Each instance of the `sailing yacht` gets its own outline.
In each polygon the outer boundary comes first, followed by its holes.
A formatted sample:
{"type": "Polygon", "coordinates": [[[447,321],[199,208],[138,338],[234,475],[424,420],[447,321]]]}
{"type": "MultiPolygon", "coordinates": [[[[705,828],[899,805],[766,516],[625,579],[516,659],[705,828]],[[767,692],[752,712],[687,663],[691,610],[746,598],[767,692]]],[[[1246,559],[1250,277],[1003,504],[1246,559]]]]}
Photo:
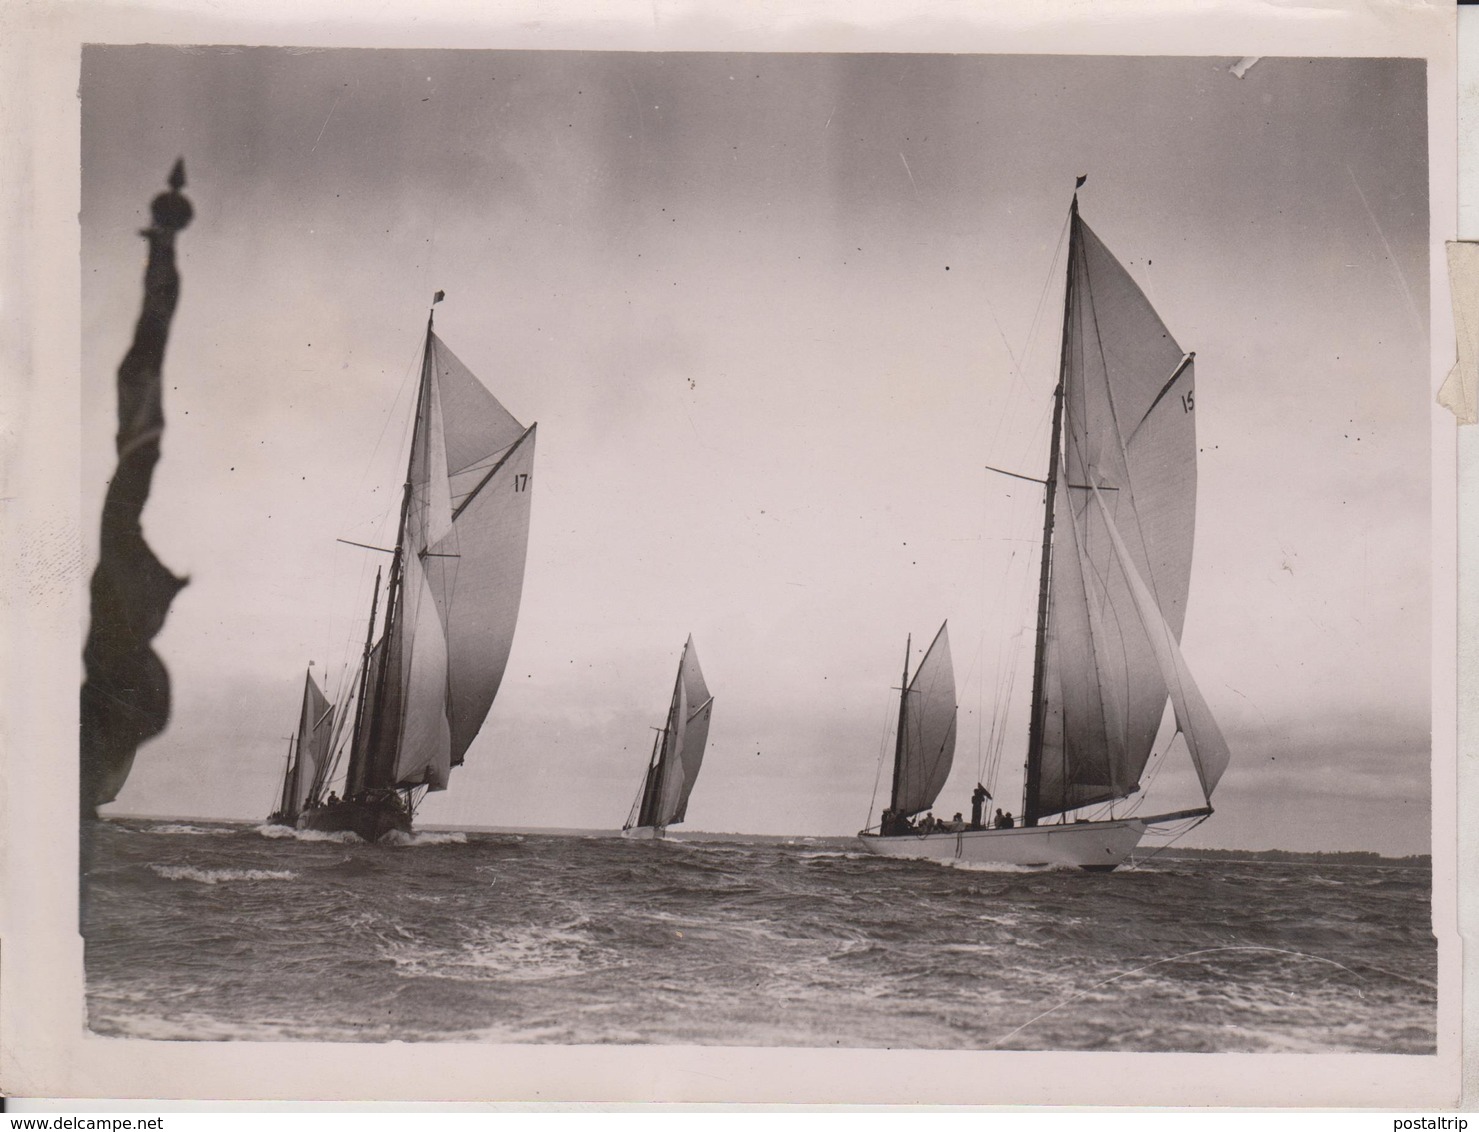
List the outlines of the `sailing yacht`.
{"type": "Polygon", "coordinates": [[[320,767],[328,750],[332,735],[333,707],[314,681],[311,666],[306,675],[298,726],[295,735],[289,738],[289,748],[277,807],[267,820],[268,824],[294,826],[303,810],[320,767]]]}
{"type": "Polygon", "coordinates": [[[354,832],[370,842],[393,830],[409,833],[415,809],[427,792],[443,790],[485,721],[503,679],[519,610],[527,550],[536,426],[519,423],[437,336],[432,322],[439,291],[428,316],[410,451],[394,548],[378,548],[391,556],[378,637],[376,615],[381,596],[378,573],[361,664],[351,690],[355,711],[340,713],[339,727],[350,753],[340,796],[326,790],[336,768],[324,761],[295,820],[300,829],[354,832]]]}
{"type": "MultiPolygon", "coordinates": [[[[1195,520],[1196,472],[1194,354],[1183,352],[1133,279],[1080,216],[1076,193],[1069,214],[1069,242],[1060,367],[1053,409],[1046,488],[1032,693],[1021,824],[1007,829],[978,827],[924,833],[909,819],[932,807],[949,769],[949,757],[900,735],[895,761],[895,790],[885,822],[858,835],[866,850],[888,856],[1111,870],[1128,859],[1148,827],[1212,815],[1211,796],[1229,760],[1228,747],[1181,653],[1179,643],[1187,604],[1195,520]],[[1138,793],[1168,700],[1201,786],[1204,806],[1148,816],[1114,814],[1114,804],[1138,793]]],[[[920,726],[942,735],[947,712],[953,750],[954,688],[934,701],[936,717],[920,726]]],[[[917,710],[906,692],[904,709],[917,710]]]]}
{"type": "Polygon", "coordinates": [[[667,827],[684,821],[688,801],[702,763],[712,714],[713,696],[709,693],[690,635],[683,649],[669,711],[664,726],[658,730],[641,790],[623,827],[623,837],[631,839],[662,839],[667,827]]]}

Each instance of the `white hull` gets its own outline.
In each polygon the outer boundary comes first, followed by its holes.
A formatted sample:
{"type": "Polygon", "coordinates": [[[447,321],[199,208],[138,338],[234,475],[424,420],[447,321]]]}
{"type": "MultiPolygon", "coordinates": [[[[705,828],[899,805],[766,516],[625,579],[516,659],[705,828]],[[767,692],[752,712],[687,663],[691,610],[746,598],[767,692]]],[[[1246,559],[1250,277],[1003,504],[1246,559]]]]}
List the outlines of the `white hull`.
{"type": "Polygon", "coordinates": [[[970,830],[922,835],[913,834],[885,837],[869,832],[859,833],[859,841],[867,851],[879,855],[904,858],[1029,867],[1072,867],[1107,871],[1116,868],[1128,858],[1138,844],[1147,826],[1140,818],[996,829],[970,830]]]}
{"type": "Polygon", "coordinates": [[[624,828],[621,835],[623,839],[636,840],[658,840],[664,838],[664,830],[658,827],[644,826],[624,828]]]}

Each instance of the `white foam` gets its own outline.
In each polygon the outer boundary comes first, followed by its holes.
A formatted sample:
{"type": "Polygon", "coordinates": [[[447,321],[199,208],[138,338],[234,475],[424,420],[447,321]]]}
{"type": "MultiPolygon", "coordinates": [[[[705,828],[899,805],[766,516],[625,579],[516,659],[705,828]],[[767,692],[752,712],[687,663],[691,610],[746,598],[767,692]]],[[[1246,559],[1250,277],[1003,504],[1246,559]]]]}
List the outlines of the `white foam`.
{"type": "Polygon", "coordinates": [[[968,871],[974,871],[992,873],[1029,874],[1064,871],[1077,871],[1074,866],[1053,864],[1037,865],[1023,865],[1001,862],[974,862],[961,859],[931,859],[950,867],[968,871]]]}
{"type": "Polygon", "coordinates": [[[146,834],[167,835],[218,835],[229,834],[235,831],[228,829],[212,829],[184,824],[171,823],[144,828],[138,831],[146,834]]]}
{"type": "Polygon", "coordinates": [[[308,842],[329,842],[345,844],[362,841],[360,837],[352,831],[330,831],[308,830],[273,824],[264,824],[255,827],[255,832],[268,839],[290,839],[308,842]]]}
{"type": "Polygon", "coordinates": [[[485,981],[531,982],[577,976],[626,965],[625,961],[612,954],[596,957],[594,941],[585,933],[566,928],[529,926],[517,929],[482,928],[456,946],[429,946],[422,940],[387,941],[380,954],[395,964],[395,973],[403,977],[485,981]]]}
{"type": "Polygon", "coordinates": [[[298,875],[290,870],[235,869],[202,869],[191,866],[170,866],[151,864],[149,868],[167,880],[188,880],[206,884],[214,884],[235,881],[293,880],[298,875]]]}
{"type": "Polygon", "coordinates": [[[450,844],[465,844],[467,839],[465,833],[458,831],[422,831],[406,834],[398,830],[390,830],[379,839],[379,844],[400,847],[415,847],[450,844]]]}

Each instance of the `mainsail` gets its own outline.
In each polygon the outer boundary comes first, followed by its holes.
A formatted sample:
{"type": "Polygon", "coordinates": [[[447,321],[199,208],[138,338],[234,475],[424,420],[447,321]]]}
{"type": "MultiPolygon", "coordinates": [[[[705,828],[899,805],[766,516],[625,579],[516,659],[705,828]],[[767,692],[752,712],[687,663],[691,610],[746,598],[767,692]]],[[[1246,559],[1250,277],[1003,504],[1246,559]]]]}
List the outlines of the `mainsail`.
{"type": "Polygon", "coordinates": [[[526,556],[536,426],[522,426],[435,335],[429,322],[402,514],[386,601],[386,628],[367,656],[345,792],[418,787],[445,790],[451,766],[460,765],[492,706],[507,665],[520,601],[526,556]]]}
{"type": "Polygon", "coordinates": [[[894,818],[908,817],[932,807],[951,770],[956,738],[956,691],[949,645],[947,624],[943,624],[911,680],[907,679],[907,649],[905,667],[905,683],[901,698],[890,809],[894,818]]]}
{"type": "Polygon", "coordinates": [[[634,819],[627,826],[661,828],[684,821],[687,803],[702,764],[712,712],[713,696],[709,694],[690,635],[684,647],[666,724],[655,745],[655,756],[648,769],[634,819]]]}
{"type": "Polygon", "coordinates": [[[1162,720],[1168,696],[1166,639],[1175,647],[1185,618],[1194,533],[1196,482],[1194,368],[1136,283],[1079,216],[1076,199],[1071,213],[1062,364],[1055,408],[1044,560],[1025,805],[1025,822],[1135,793],[1162,720]],[[1137,602],[1137,586],[1150,605],[1137,602]]]}

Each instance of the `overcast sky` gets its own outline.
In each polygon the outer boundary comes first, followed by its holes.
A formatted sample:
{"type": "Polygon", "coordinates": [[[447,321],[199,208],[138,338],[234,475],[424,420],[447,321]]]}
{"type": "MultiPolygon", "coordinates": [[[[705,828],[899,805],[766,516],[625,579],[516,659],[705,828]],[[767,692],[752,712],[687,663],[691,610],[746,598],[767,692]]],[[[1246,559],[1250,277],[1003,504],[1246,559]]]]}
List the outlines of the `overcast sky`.
{"type": "MultiPolygon", "coordinates": [[[[516,417],[541,424],[524,604],[503,692],[450,789],[424,803],[421,822],[618,827],[633,800],[689,632],[716,700],[709,749],[686,828],[761,833],[851,834],[868,819],[908,633],[919,659],[942,620],[949,619],[962,712],[955,771],[938,808],[964,810],[996,728],[1004,728],[998,796],[1019,809],[1042,497],[1034,486],[984,471],[985,463],[1042,476],[1058,348],[1062,234],[1075,174],[1089,173],[1080,208],[1197,360],[1200,510],[1184,651],[1234,752],[1211,818],[1185,844],[1426,852],[1429,833],[1429,510],[1426,131],[1421,61],[1264,59],[1238,78],[1227,59],[104,48],[86,49],[82,69],[84,515],[96,516],[112,461],[113,377],[137,316],[147,202],[183,154],[197,221],[179,238],[183,287],[165,368],[168,432],[145,527],[159,557],[190,580],[157,644],[175,680],[171,728],[143,750],[115,810],[251,818],[271,809],[308,659],[336,685],[361,644],[376,556],[335,542],[391,536],[426,304],[439,288],[438,333],[516,417]],[[1015,672],[1005,721],[990,706],[1015,672]]],[[[1193,779],[1177,746],[1153,784],[1155,809],[1188,803],[1193,779]]]]}

